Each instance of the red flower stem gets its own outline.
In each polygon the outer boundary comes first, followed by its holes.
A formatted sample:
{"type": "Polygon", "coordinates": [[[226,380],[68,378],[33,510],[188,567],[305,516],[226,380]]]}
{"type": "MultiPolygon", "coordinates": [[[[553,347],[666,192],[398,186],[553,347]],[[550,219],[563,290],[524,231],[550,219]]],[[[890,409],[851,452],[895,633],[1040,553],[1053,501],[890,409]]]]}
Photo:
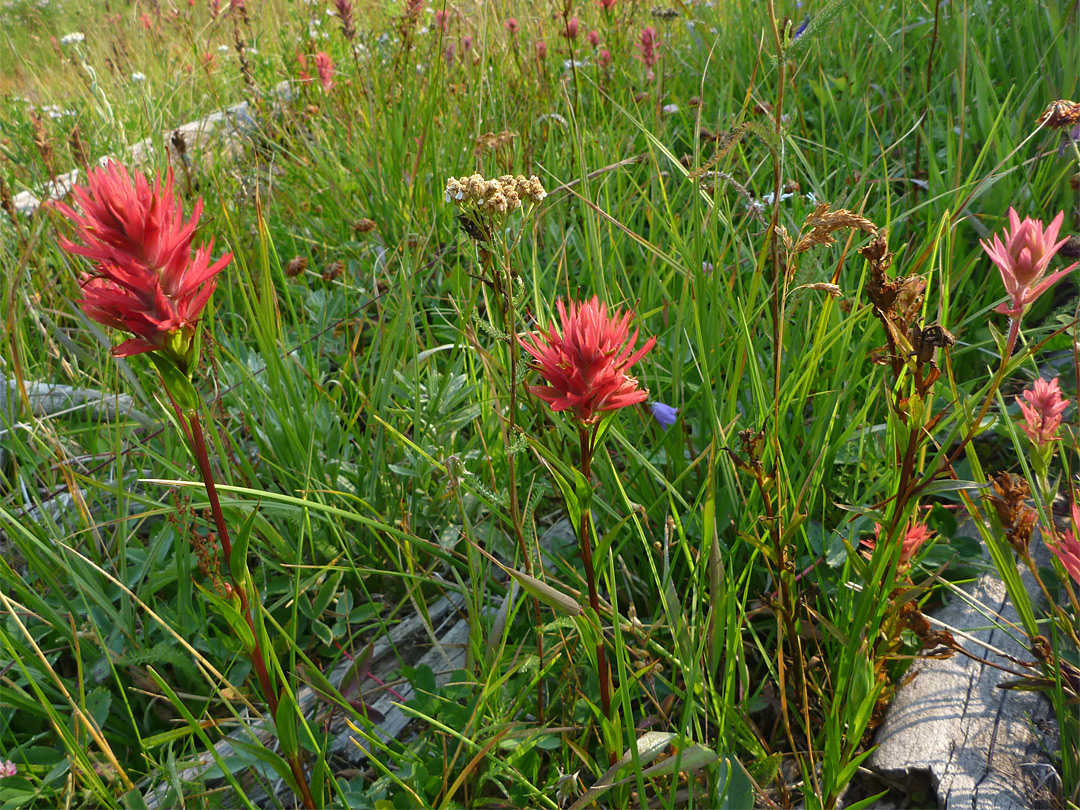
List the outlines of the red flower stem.
{"type": "MultiPolygon", "coordinates": [[[[201,423],[197,412],[189,412],[187,416],[195,457],[199,466],[222,547],[227,571],[231,572],[232,546],[214,480],[201,423]]],[[[254,639],[254,645],[249,655],[272,716],[277,721],[279,702],[278,695],[272,684],[256,628],[253,620],[249,593],[234,580],[234,588],[240,600],[241,611],[254,639]]],[[[310,810],[315,810],[316,806],[298,757],[294,754],[287,757],[294,778],[301,790],[304,806],[310,810]]]]}
{"type": "MultiPolygon", "coordinates": [[[[592,556],[589,525],[591,511],[587,508],[581,512],[579,539],[589,592],[590,602],[599,622],[600,608],[592,556]]],[[[605,719],[610,718],[610,675],[605,652],[602,627],[599,627],[600,637],[596,647],[597,667],[600,688],[602,712],[605,719]]],[[[589,428],[579,424],[579,436],[581,452],[581,471],[586,480],[590,480],[592,451],[589,428]]],[[[614,759],[614,751],[610,755],[614,759]]]]}

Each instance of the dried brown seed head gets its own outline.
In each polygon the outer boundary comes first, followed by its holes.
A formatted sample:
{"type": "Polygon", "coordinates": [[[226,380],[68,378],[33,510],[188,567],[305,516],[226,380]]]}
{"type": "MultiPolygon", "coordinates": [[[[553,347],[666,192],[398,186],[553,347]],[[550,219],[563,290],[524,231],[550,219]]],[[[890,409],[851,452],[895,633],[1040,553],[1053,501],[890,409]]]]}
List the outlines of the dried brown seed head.
{"type": "Polygon", "coordinates": [[[325,281],[333,281],[341,277],[345,269],[345,265],[343,261],[339,260],[328,264],[323,270],[322,277],[325,281]]]}
{"type": "Polygon", "coordinates": [[[291,277],[296,277],[304,273],[307,269],[308,261],[307,257],[300,257],[298,256],[293,258],[286,264],[285,271],[286,276],[291,277]]]}
{"type": "Polygon", "coordinates": [[[1053,129],[1070,127],[1080,122],[1080,103],[1073,102],[1068,100],[1057,100],[1048,105],[1037,121],[1038,125],[1053,129]]]}
{"type": "Polygon", "coordinates": [[[877,234],[877,228],[870,220],[846,209],[830,210],[830,203],[820,203],[805,220],[800,231],[800,238],[792,253],[799,254],[819,245],[832,245],[836,240],[830,235],[835,231],[843,229],[854,229],[870,234],[877,234]]]}

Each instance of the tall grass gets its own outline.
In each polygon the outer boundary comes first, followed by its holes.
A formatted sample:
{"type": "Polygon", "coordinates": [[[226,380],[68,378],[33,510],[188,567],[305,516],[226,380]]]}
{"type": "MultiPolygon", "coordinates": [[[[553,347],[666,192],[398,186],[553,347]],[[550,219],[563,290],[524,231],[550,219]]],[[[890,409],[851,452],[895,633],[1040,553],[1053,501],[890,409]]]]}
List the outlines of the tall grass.
{"type": "MultiPolygon", "coordinates": [[[[244,19],[231,7],[52,3],[15,2],[0,12],[0,176],[13,196],[81,164],[70,143],[76,127],[92,161],[152,138],[148,172],[173,165],[187,202],[206,201],[205,231],[237,256],[204,316],[205,371],[195,380],[217,422],[210,434],[227,519],[236,527],[255,512],[249,560],[289,689],[295,692],[447,593],[463,593],[472,634],[468,664],[438,687],[431,672],[403,669],[417,691],[405,709],[416,720],[404,740],[380,741],[363,712],[340,705],[373,748],[360,767],[334,757],[319,718],[300,723],[300,740],[320,801],[347,807],[568,806],[591,785],[611,805],[736,807],[860,802],[880,789],[859,769],[890,697],[922,643],[900,621],[901,587],[921,606],[940,600],[935,574],[960,582],[972,576],[971,550],[956,530],[965,508],[990,518],[982,537],[1003,572],[1015,561],[982,496],[989,473],[1026,466],[1013,397],[1036,376],[1057,376],[1075,402],[1076,275],[1046,293],[1024,317],[1020,352],[988,414],[996,419],[953,459],[951,484],[930,478],[967,435],[991,387],[1007,319],[992,312],[1004,292],[977,240],[1003,228],[1008,208],[1048,220],[1062,208],[1076,233],[1075,155],[1057,156],[1058,136],[1034,123],[1050,101],[1078,96],[1075,3],[804,2],[802,9],[738,0],[654,15],[646,5],[467,3],[357,9],[354,44],[323,4],[264,1],[244,19]],[[678,420],[665,430],[644,405],[620,414],[591,467],[601,611],[588,622],[534,602],[515,576],[527,571],[574,603],[587,604],[588,584],[546,456],[577,464],[577,432],[522,393],[514,424],[543,451],[513,447],[506,437],[507,357],[479,249],[442,198],[447,176],[537,174],[550,195],[527,219],[512,262],[524,281],[522,331],[552,322],[558,296],[629,306],[657,345],[635,371],[653,400],[678,408],[678,420]],[[895,255],[888,276],[925,279],[915,321],[945,326],[957,341],[934,356],[944,375],[912,411],[913,377],[882,350],[890,341],[868,298],[867,233],[847,230],[785,265],[777,225],[794,239],[821,201],[871,221],[895,255]],[[177,125],[246,100],[255,127],[212,144],[169,144],[177,125]],[[926,519],[938,536],[905,572],[896,542],[911,518],[926,519]],[[603,718],[593,655],[605,638],[615,686],[612,718],[603,718]],[[657,28],[660,59],[650,80],[635,45],[644,26],[657,28]],[[335,87],[324,92],[310,62],[322,50],[336,63],[335,87]],[[483,148],[481,135],[513,133],[498,151],[483,148]],[[876,522],[883,526],[875,553],[860,553],[876,522]],[[243,40],[254,94],[240,67],[235,38],[243,40]],[[894,497],[911,478],[924,485],[919,497],[894,497]],[[577,40],[560,36],[570,15],[581,19],[577,40]]],[[[150,363],[110,358],[111,338],[77,309],[79,265],[57,247],[58,217],[46,208],[1,224],[3,374],[13,385],[5,418],[0,582],[0,757],[19,766],[0,786],[6,805],[138,806],[151,786],[165,785],[165,804],[248,805],[251,781],[274,781],[274,744],[254,736],[253,718],[265,711],[248,685],[250,660],[207,598],[195,548],[211,529],[194,461],[156,401],[161,385],[150,363]],[[40,379],[130,395],[157,423],[32,414],[18,386],[40,379]],[[235,729],[251,731],[211,772],[186,781],[183,769],[235,729]]],[[[1051,525],[1054,492],[1075,501],[1075,408],[1070,409],[1050,482],[1038,490],[1041,527],[1051,525]]],[[[1057,755],[1064,801],[1076,804],[1080,768],[1068,742],[1057,755]]],[[[1051,688],[1066,742],[1073,733],[1067,678],[1051,688]]],[[[1078,620],[1063,588],[1053,587],[1063,627],[1078,620]]],[[[1057,659],[1077,662],[1065,631],[1051,639],[1057,659]]],[[[1036,606],[1024,607],[1025,631],[1037,633],[1036,606]]]]}

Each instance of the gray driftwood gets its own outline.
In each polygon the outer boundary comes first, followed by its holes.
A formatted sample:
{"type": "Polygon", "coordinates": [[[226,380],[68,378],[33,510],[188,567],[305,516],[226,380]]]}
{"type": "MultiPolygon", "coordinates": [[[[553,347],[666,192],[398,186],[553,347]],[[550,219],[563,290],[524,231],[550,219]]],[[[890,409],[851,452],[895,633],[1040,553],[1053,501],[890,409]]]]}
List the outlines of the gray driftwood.
{"type": "MultiPolygon", "coordinates": [[[[1057,777],[1045,753],[1053,748],[1054,722],[1052,706],[1042,693],[1000,689],[997,685],[1016,676],[959,654],[947,659],[924,659],[913,666],[914,679],[899,689],[877,738],[878,747],[867,762],[870,768],[910,794],[936,797],[938,806],[950,810],[1014,810],[1047,806],[1046,784],[1057,777]]],[[[930,614],[953,631],[956,640],[975,655],[1017,672],[1021,669],[998,652],[1027,661],[1032,655],[1004,628],[1005,622],[1021,624],[1003,583],[989,572],[964,589],[967,597],[953,596],[945,608],[930,614]],[[962,638],[957,629],[971,638],[962,638]]],[[[1038,590],[1024,569],[1029,594],[1038,590]]]]}
{"type": "MultiPolygon", "coordinates": [[[[144,427],[151,427],[156,423],[152,418],[134,408],[134,402],[129,395],[111,395],[92,389],[85,389],[53,383],[41,382],[26,382],[25,388],[31,414],[39,419],[66,416],[112,420],[122,417],[129,417],[144,427]]],[[[0,471],[4,468],[6,461],[6,445],[10,442],[9,433],[13,430],[28,426],[16,423],[16,416],[20,411],[21,392],[15,387],[15,383],[0,373],[0,471]]]]}
{"type": "MultiPolygon", "coordinates": [[[[404,664],[414,666],[428,665],[435,674],[436,684],[444,685],[452,672],[465,666],[469,622],[459,613],[464,601],[457,593],[438,600],[428,608],[429,623],[420,615],[414,615],[393,627],[386,638],[375,640],[369,671],[381,680],[387,680],[404,664]]],[[[368,744],[349,729],[345,719],[352,714],[338,707],[331,725],[332,742],[328,754],[339,765],[357,765],[367,756],[368,744]]],[[[400,736],[410,723],[410,717],[394,704],[402,702],[387,690],[371,701],[374,683],[370,678],[364,685],[364,694],[370,705],[385,716],[373,733],[385,740],[400,736]]],[[[324,722],[328,707],[310,687],[303,687],[297,695],[299,704],[310,722],[318,727],[324,722]]],[[[202,752],[197,763],[178,774],[182,783],[200,779],[215,762],[211,752],[202,752]]],[[[246,773],[240,780],[248,797],[257,802],[268,798],[266,783],[246,773]]],[[[170,798],[168,784],[155,784],[145,791],[144,798],[150,810],[163,808],[162,802],[170,798]]],[[[250,734],[254,732],[265,745],[275,748],[276,740],[260,723],[251,728],[234,732],[231,737],[250,740],[250,734]]],[[[291,806],[291,790],[282,779],[270,786],[280,804],[291,806]]],[[[351,663],[345,661],[326,677],[339,690],[351,663]]],[[[226,738],[215,746],[216,753],[223,758],[232,755],[233,747],[226,738]]],[[[394,688],[406,700],[412,697],[413,691],[410,684],[404,683],[394,688]]],[[[236,798],[227,794],[224,800],[227,805],[236,806],[236,798]]],[[[222,785],[225,779],[206,780],[211,784],[222,785]]]]}
{"type": "MultiPolygon", "coordinates": [[[[155,151],[155,141],[159,140],[170,145],[175,135],[183,140],[185,149],[208,156],[212,153],[220,153],[231,159],[238,157],[242,151],[244,138],[249,137],[258,127],[250,105],[243,101],[166,131],[159,136],[151,136],[135,144],[128,150],[129,160],[136,166],[141,166],[151,160],[155,151]]],[[[48,182],[40,192],[24,191],[14,196],[14,205],[17,211],[26,216],[32,215],[44,201],[63,199],[79,181],[81,171],[77,168],[48,182]]],[[[169,151],[169,162],[178,173],[183,169],[174,144],[169,151]]],[[[273,96],[286,100],[291,97],[291,87],[275,88],[273,96]]],[[[98,162],[103,164],[108,158],[104,157],[98,162]]]]}

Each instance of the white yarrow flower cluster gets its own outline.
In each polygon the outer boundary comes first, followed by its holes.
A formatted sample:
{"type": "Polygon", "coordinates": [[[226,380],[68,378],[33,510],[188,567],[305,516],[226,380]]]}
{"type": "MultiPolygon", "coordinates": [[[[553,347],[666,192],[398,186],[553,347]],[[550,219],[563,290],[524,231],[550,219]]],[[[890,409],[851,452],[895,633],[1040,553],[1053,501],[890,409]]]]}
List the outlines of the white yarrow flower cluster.
{"type": "Polygon", "coordinates": [[[147,77],[144,73],[140,72],[133,72],[131,75],[131,81],[134,83],[140,83],[145,82],[147,77]]]}
{"type": "Polygon", "coordinates": [[[82,32],[73,32],[62,37],[60,41],[62,46],[67,46],[82,42],[86,39],[82,32]]]}
{"type": "Polygon", "coordinates": [[[523,202],[539,204],[548,194],[535,174],[527,179],[522,175],[515,176],[505,175],[492,180],[487,180],[478,173],[471,176],[447,179],[445,193],[445,202],[454,203],[463,208],[472,207],[483,213],[489,212],[502,215],[510,214],[520,208],[523,202]]]}

